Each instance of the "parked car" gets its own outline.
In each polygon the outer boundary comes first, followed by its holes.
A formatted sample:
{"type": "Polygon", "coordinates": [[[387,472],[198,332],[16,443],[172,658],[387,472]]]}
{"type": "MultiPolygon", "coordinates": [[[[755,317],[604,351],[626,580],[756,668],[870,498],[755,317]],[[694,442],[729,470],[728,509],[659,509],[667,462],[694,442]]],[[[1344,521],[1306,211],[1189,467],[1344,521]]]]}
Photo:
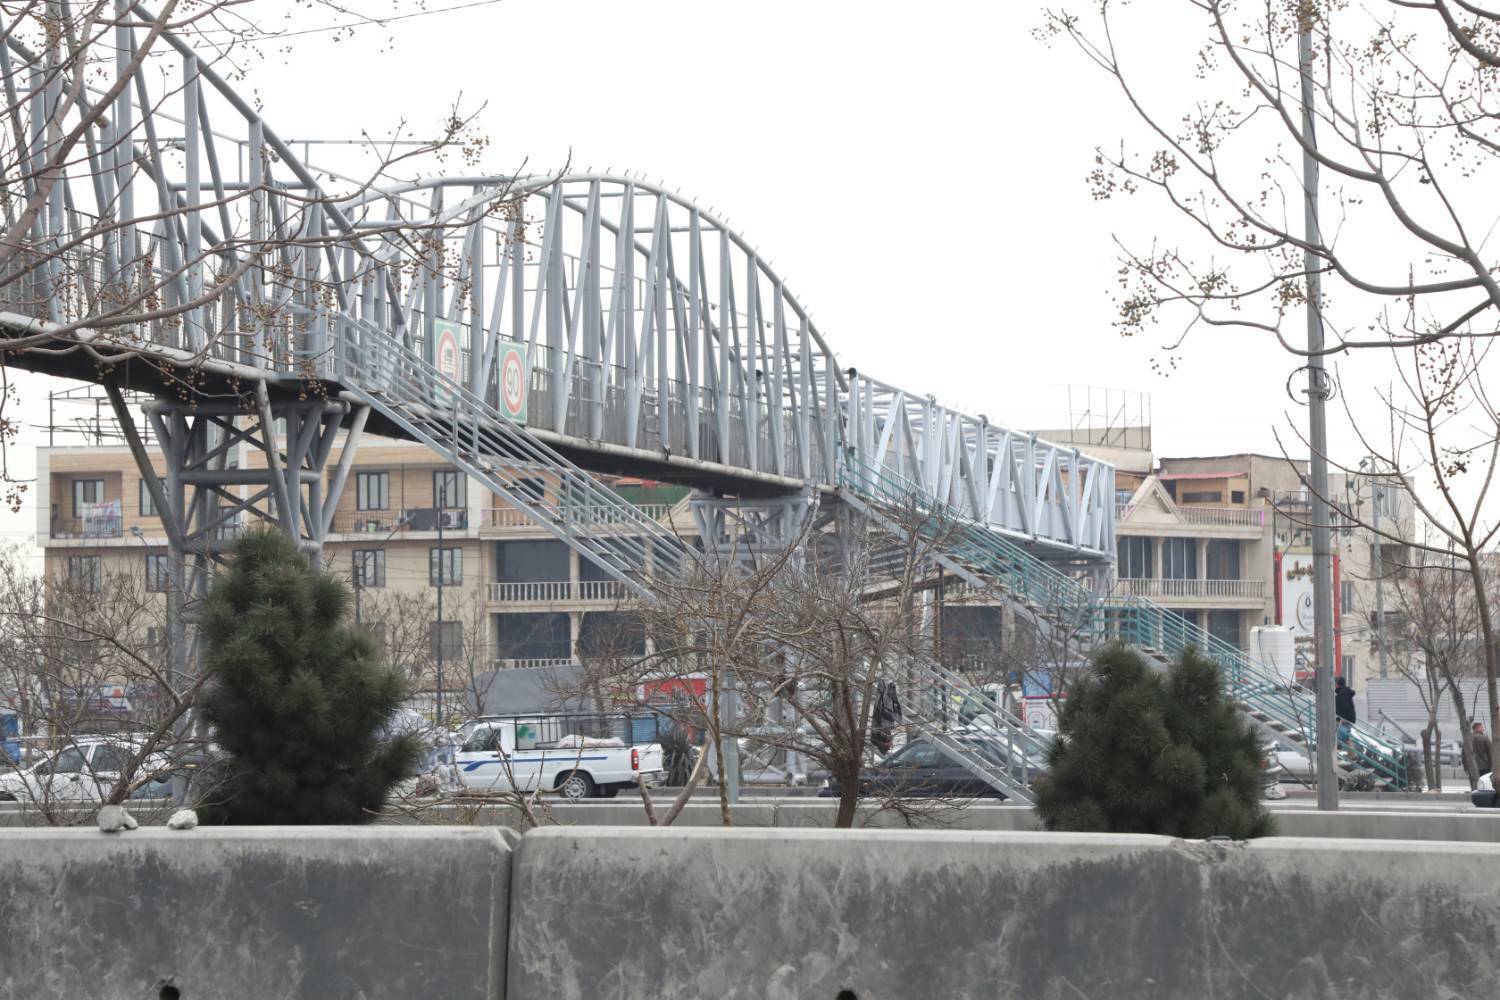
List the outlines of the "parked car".
{"type": "MultiPolygon", "coordinates": [[[[791,768],[773,762],[777,748],[762,743],[740,738],[738,742],[740,755],[740,780],[743,785],[796,786],[807,784],[808,776],[805,770],[791,768]]],[[[708,780],[715,783],[718,779],[717,754],[710,750],[708,759],[704,764],[708,780]]]]}
{"type": "MultiPolygon", "coordinates": [[[[127,737],[90,737],[78,739],[30,767],[0,772],[0,801],[63,802],[69,801],[103,802],[115,786],[128,760],[141,744],[137,740],[127,737]]],[[[137,778],[155,777],[169,770],[169,762],[163,754],[152,754],[142,762],[136,774],[137,778]]],[[[148,780],[142,788],[152,786],[148,780]]]]}
{"type": "Polygon", "coordinates": [[[464,788],[473,791],[513,791],[556,790],[569,800],[614,796],[620,789],[635,787],[638,775],[649,784],[659,784],[664,777],[662,749],[658,742],[631,746],[619,737],[597,737],[585,735],[596,716],[539,716],[484,717],[464,726],[463,741],[455,755],[454,767],[464,788]]]}
{"type": "MultiPolygon", "coordinates": [[[[973,774],[941,747],[925,739],[919,739],[908,743],[861,772],[859,796],[877,795],[895,797],[1007,798],[1004,794],[973,774]]],[[[960,737],[964,744],[995,761],[984,741],[969,737],[960,737]]],[[[838,797],[841,793],[840,784],[830,777],[817,794],[823,797],[838,797]]]]}

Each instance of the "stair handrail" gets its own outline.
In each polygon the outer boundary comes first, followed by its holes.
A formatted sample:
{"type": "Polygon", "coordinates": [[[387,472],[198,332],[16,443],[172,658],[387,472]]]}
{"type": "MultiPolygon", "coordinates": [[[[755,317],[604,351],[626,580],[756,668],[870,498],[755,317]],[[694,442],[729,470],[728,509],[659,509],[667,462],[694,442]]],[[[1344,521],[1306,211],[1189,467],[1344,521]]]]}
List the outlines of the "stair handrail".
{"type": "MultiPolygon", "coordinates": [[[[1049,607],[1067,607],[1094,623],[1102,636],[1114,632],[1144,648],[1159,648],[1169,656],[1178,655],[1189,646],[1195,646],[1224,669],[1230,694],[1248,702],[1284,726],[1302,731],[1305,746],[1315,748],[1315,736],[1296,712],[1285,712],[1278,697],[1269,698],[1254,690],[1250,682],[1282,687],[1283,679],[1258,661],[1218,637],[1190,629],[1185,619],[1146,599],[1137,597],[1102,599],[1079,582],[1051,568],[982,524],[959,512],[924,489],[888,469],[874,467],[846,449],[840,454],[839,485],[858,492],[867,490],[897,504],[915,501],[926,511],[959,525],[965,539],[981,552],[987,549],[999,557],[1012,578],[1020,566],[1020,590],[1025,597],[1047,599],[1049,607]],[[1141,639],[1157,636],[1163,640],[1160,647],[1141,639]]],[[[1381,775],[1402,783],[1406,782],[1405,752],[1392,747],[1383,735],[1361,724],[1352,727],[1348,745],[1351,757],[1381,775]]],[[[1285,694],[1295,700],[1300,689],[1294,684],[1285,686],[1285,694]]]]}

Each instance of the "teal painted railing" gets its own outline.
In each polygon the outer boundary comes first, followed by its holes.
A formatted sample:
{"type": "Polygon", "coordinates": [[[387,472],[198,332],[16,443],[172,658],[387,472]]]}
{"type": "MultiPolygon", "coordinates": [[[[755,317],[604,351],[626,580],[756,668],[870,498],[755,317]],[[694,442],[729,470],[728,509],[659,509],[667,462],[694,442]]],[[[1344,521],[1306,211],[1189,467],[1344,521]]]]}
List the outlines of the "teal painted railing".
{"type": "MultiPolygon", "coordinates": [[[[845,452],[840,466],[839,485],[891,508],[910,510],[922,516],[921,530],[935,535],[939,549],[976,569],[981,576],[995,580],[1009,595],[1030,607],[1085,651],[1115,638],[1170,660],[1191,646],[1219,664],[1226,687],[1236,699],[1304,739],[1310,757],[1315,751],[1313,694],[1226,642],[1207,634],[1177,614],[1146,599],[1103,597],[976,521],[962,515],[915,484],[885,468],[874,467],[845,452]]],[[[1355,725],[1341,750],[1348,764],[1373,771],[1378,781],[1405,788],[1408,779],[1403,746],[1367,726],[1355,725]]]]}

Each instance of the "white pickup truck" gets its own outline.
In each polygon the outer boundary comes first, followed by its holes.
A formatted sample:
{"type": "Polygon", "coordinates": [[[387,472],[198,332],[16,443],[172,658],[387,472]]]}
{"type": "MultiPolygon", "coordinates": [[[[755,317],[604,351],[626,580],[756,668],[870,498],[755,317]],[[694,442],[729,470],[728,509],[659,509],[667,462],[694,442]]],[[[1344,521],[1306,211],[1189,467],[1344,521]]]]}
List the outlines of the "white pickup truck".
{"type": "Polygon", "coordinates": [[[596,727],[587,724],[598,717],[538,716],[482,717],[464,725],[454,759],[454,769],[463,788],[474,791],[513,791],[553,790],[570,800],[615,796],[621,788],[634,788],[639,775],[649,784],[659,784],[664,776],[662,750],[659,743],[629,744],[619,737],[596,738],[581,734],[596,727]]]}

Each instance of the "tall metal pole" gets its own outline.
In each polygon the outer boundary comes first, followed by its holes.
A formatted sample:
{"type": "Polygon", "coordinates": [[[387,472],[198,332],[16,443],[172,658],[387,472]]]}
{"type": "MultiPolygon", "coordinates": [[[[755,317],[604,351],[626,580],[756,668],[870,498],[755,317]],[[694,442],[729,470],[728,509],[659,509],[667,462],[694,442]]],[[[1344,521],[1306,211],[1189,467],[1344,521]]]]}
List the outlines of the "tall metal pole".
{"type": "MultiPolygon", "coordinates": [[[[1316,761],[1318,809],[1335,811],[1338,807],[1338,783],[1335,765],[1336,729],[1333,685],[1334,657],[1332,599],[1332,555],[1329,523],[1327,449],[1325,403],[1329,392],[1321,354],[1324,340],[1320,309],[1320,258],[1310,248],[1304,251],[1307,291],[1308,379],[1312,533],[1314,580],[1314,627],[1316,642],[1316,761]]],[[[1318,215],[1319,166],[1313,152],[1316,146],[1311,18],[1304,14],[1298,41],[1302,112],[1305,239],[1310,246],[1321,243],[1318,215]]]]}
{"type": "Polygon", "coordinates": [[[438,495],[435,499],[438,537],[437,620],[436,689],[435,724],[441,727],[443,714],[443,685],[445,636],[444,631],[444,585],[446,573],[446,555],[443,544],[444,540],[443,522],[446,503],[446,472],[438,476],[438,495]]]}
{"type": "MultiPolygon", "coordinates": [[[[1371,550],[1371,566],[1375,573],[1376,616],[1375,629],[1379,660],[1379,677],[1386,678],[1388,669],[1387,648],[1384,635],[1383,578],[1384,574],[1380,530],[1380,519],[1383,496],[1382,487],[1378,480],[1372,480],[1373,490],[1373,536],[1371,550]]],[[[1351,683],[1350,679],[1346,677],[1346,683],[1351,683]]]]}

